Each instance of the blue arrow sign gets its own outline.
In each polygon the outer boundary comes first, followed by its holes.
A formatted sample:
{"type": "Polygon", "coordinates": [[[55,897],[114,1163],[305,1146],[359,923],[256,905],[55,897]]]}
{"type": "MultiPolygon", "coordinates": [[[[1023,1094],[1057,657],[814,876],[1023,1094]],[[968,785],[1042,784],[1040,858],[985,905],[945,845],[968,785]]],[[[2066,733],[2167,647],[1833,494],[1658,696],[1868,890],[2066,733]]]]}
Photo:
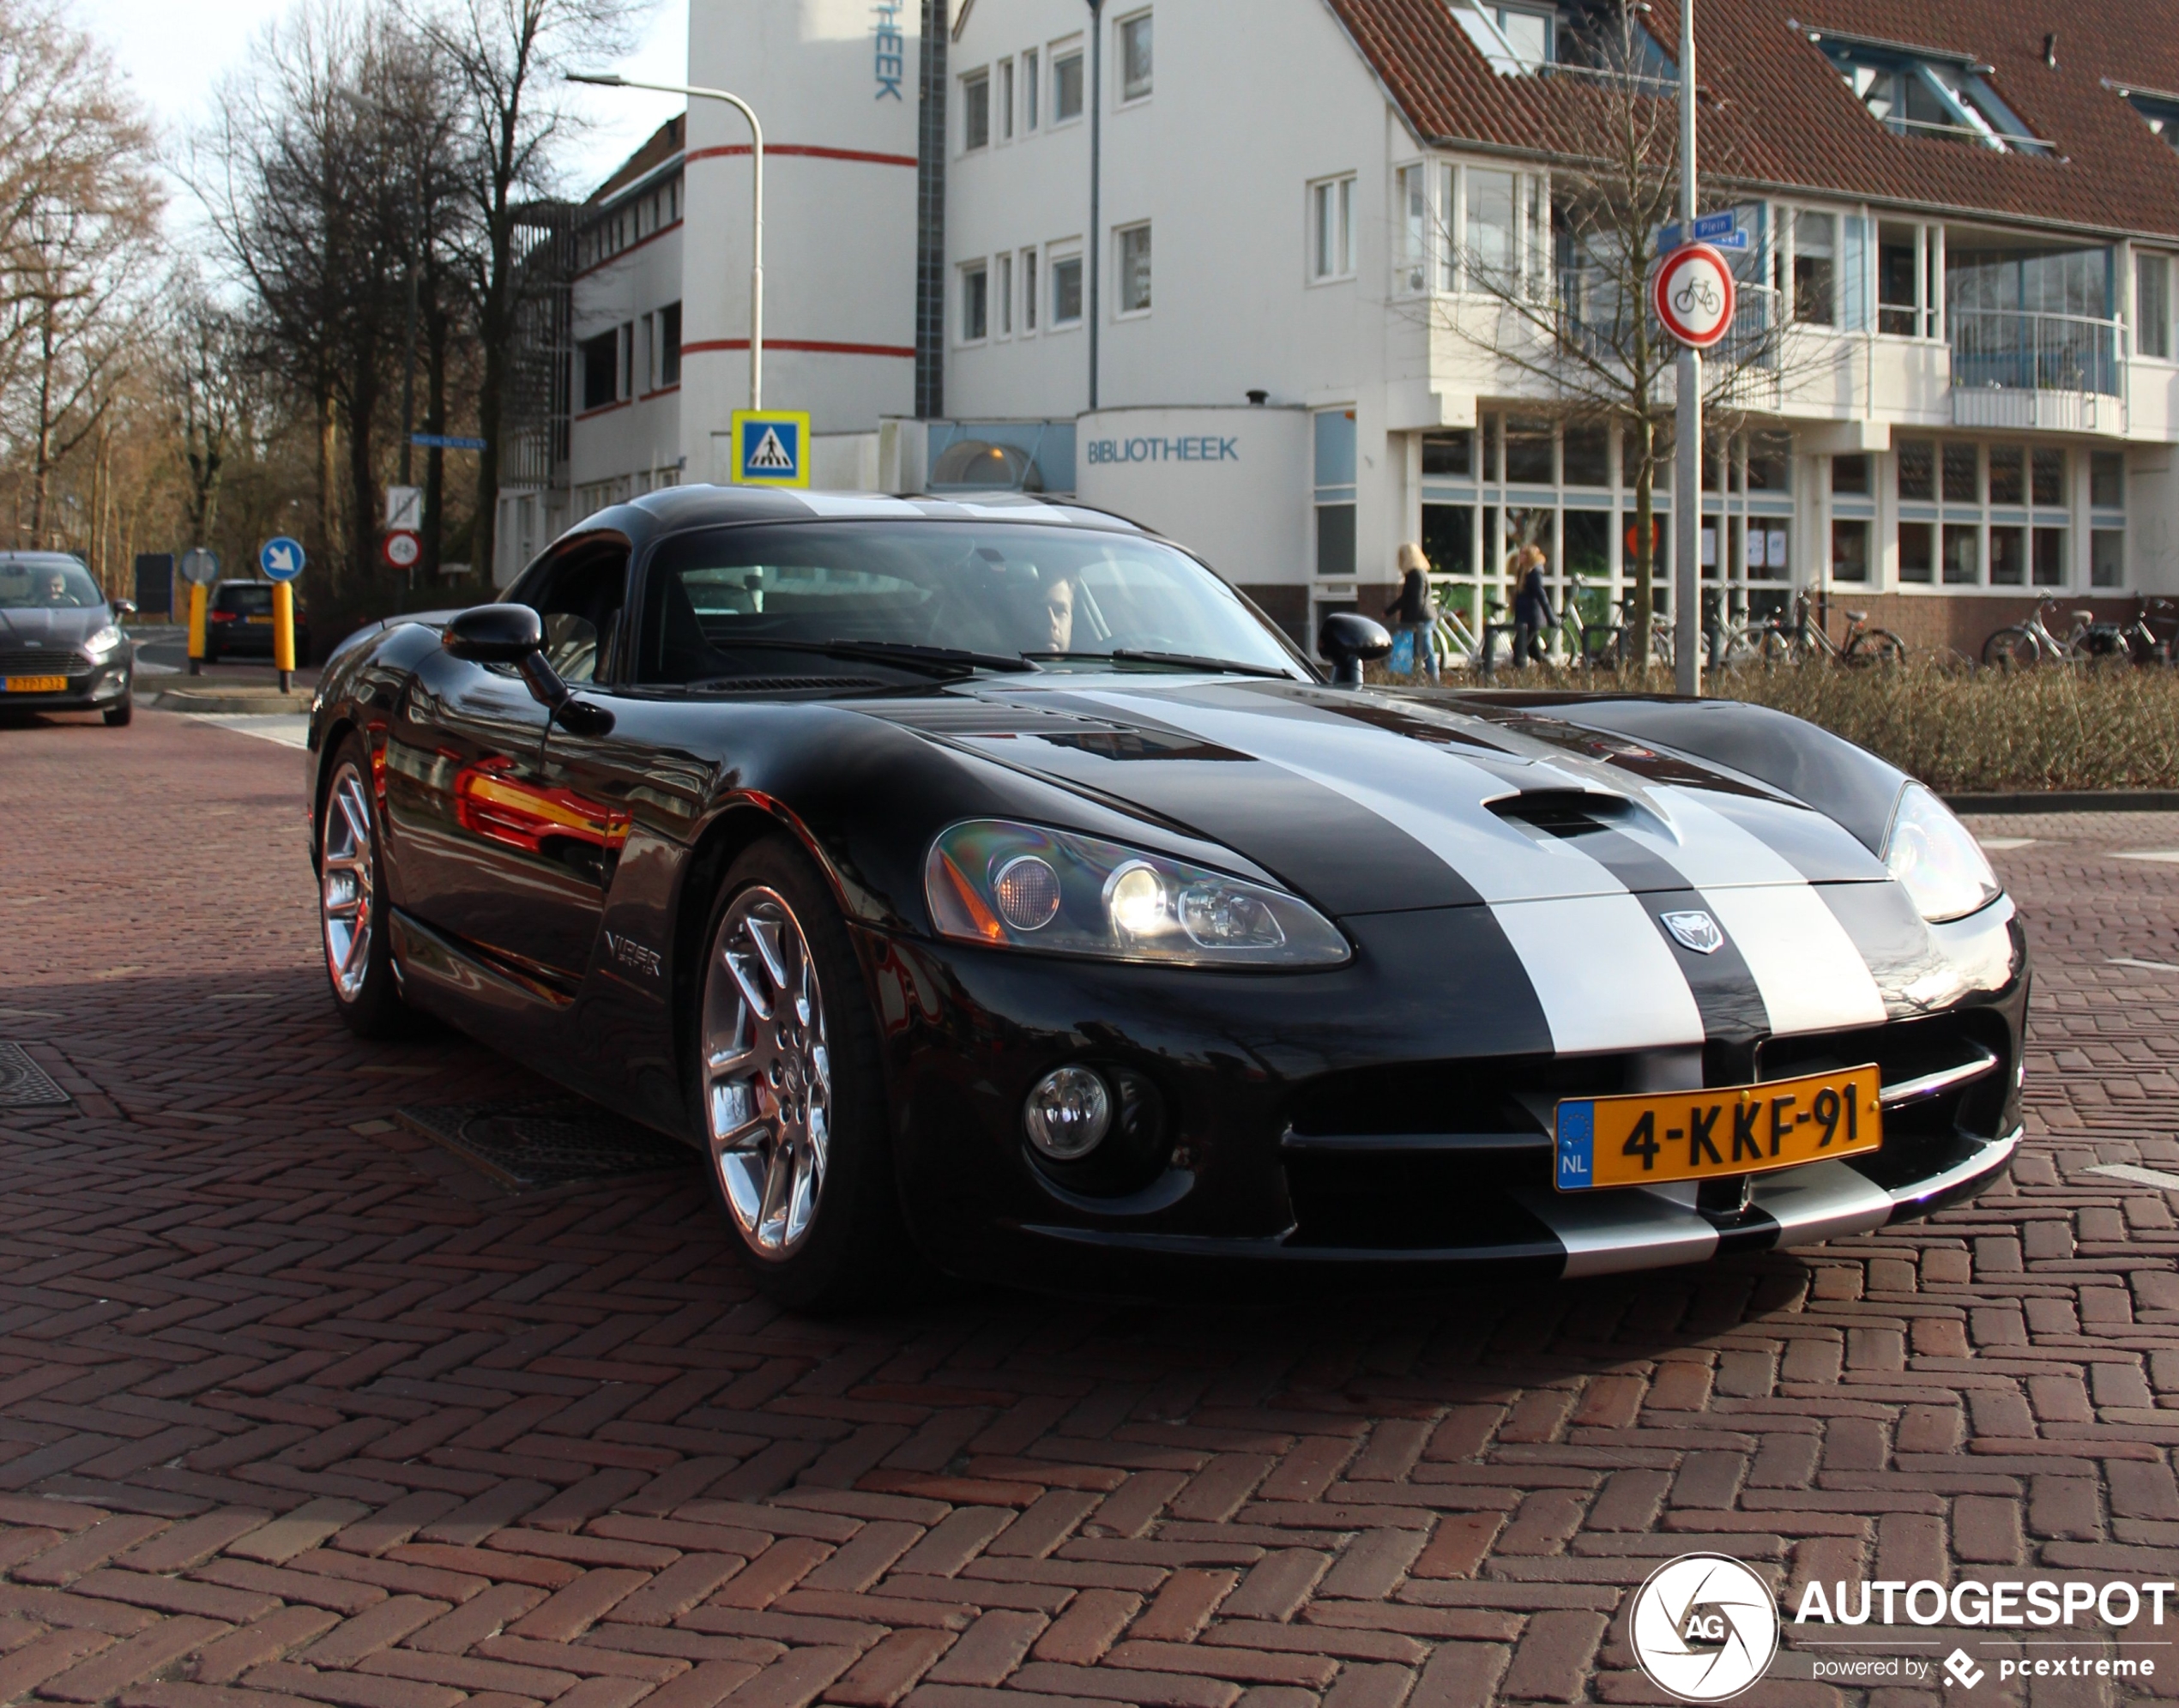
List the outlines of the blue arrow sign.
{"type": "Polygon", "coordinates": [[[280,582],[293,581],[303,571],[307,557],[300,543],[288,537],[280,536],[268,540],[260,550],[260,567],[269,579],[280,582]]]}

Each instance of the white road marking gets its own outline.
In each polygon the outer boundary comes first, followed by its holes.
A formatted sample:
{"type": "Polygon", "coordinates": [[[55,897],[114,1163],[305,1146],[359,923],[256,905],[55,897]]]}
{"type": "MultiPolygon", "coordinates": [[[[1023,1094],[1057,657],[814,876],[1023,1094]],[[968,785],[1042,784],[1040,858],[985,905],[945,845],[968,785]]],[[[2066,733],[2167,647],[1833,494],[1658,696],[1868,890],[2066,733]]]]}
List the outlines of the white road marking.
{"type": "Polygon", "coordinates": [[[2179,1191],[2179,1175],[2137,1165],[2119,1163],[2095,1165],[2085,1170],[2087,1174],[2104,1175],[2131,1183],[2179,1191]]]}
{"type": "Polygon", "coordinates": [[[2037,844],[2040,839],[2027,837],[1977,837],[1978,843],[1985,851],[2009,851],[2037,844]]]}
{"type": "Polygon", "coordinates": [[[2140,850],[2137,851],[2113,851],[2113,857],[2129,860],[2170,864],[2179,864],[2179,850],[2140,850]]]}
{"type": "Polygon", "coordinates": [[[2145,969],[2171,972],[2179,972],[2179,964],[2134,957],[2107,957],[2107,964],[2145,969]]]}
{"type": "Polygon", "coordinates": [[[306,746],[309,719],[306,714],[187,713],[180,715],[192,721],[225,727],[298,749],[306,746]]]}

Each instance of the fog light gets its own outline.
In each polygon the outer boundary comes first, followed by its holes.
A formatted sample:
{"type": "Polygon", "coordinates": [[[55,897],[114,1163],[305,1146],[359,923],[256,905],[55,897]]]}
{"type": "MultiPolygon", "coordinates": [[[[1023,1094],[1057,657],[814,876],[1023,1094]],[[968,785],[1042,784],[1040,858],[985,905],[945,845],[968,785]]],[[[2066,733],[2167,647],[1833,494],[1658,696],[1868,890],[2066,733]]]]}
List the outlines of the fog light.
{"type": "Polygon", "coordinates": [[[999,870],[993,884],[993,895],[999,913],[1008,925],[1023,931],[1035,931],[1049,922],[1059,908],[1060,896],[1059,876],[1047,861],[1034,855],[1022,855],[1006,862],[999,870]]]}
{"type": "Polygon", "coordinates": [[[1033,1088],[1024,1107],[1024,1126],[1032,1143],[1043,1156],[1058,1162],[1079,1161],[1101,1144],[1112,1126],[1113,1097],[1102,1077],[1089,1068],[1071,1065],[1048,1072],[1033,1088]]]}

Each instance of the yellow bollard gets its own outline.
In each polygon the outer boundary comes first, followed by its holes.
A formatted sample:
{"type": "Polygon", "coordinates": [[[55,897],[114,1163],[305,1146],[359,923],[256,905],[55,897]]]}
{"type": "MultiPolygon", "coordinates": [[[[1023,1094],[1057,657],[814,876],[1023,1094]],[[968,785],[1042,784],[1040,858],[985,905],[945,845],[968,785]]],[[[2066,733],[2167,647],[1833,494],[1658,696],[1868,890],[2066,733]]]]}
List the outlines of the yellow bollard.
{"type": "Polygon", "coordinates": [[[201,675],[201,663],[205,653],[208,601],[208,588],[202,583],[190,583],[188,622],[188,647],[189,674],[201,675]]]}
{"type": "Polygon", "coordinates": [[[291,582],[275,582],[273,591],[274,620],[274,661],[278,670],[281,692],[291,691],[295,661],[293,588],[291,582]]]}

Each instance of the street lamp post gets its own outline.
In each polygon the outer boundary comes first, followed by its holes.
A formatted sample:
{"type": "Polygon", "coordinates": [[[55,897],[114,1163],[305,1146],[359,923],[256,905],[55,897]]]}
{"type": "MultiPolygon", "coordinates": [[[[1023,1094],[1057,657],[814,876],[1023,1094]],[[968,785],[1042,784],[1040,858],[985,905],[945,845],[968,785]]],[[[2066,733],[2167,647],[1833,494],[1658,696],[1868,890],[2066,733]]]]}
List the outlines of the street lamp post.
{"type": "Polygon", "coordinates": [[[750,355],[750,409],[762,409],[763,323],[764,139],[762,125],[752,108],[739,96],[721,89],[629,80],[616,74],[570,73],[565,75],[569,81],[607,88],[627,88],[678,94],[688,99],[709,99],[727,103],[739,111],[751,127],[753,141],[752,242],[751,279],[750,355]]]}
{"type": "MultiPolygon", "coordinates": [[[[1677,359],[1675,488],[1673,509],[1675,572],[1674,576],[1675,690],[1681,694],[1696,695],[1702,691],[1700,549],[1702,518],[1703,359],[1700,351],[1683,345],[1677,359]]],[[[1693,0],[1681,0],[1681,89],[1680,208],[1681,242],[1693,242],[1698,209],[1696,77],[1693,0]]],[[[1720,546],[1724,530],[1721,516],[1720,546]]]]}

